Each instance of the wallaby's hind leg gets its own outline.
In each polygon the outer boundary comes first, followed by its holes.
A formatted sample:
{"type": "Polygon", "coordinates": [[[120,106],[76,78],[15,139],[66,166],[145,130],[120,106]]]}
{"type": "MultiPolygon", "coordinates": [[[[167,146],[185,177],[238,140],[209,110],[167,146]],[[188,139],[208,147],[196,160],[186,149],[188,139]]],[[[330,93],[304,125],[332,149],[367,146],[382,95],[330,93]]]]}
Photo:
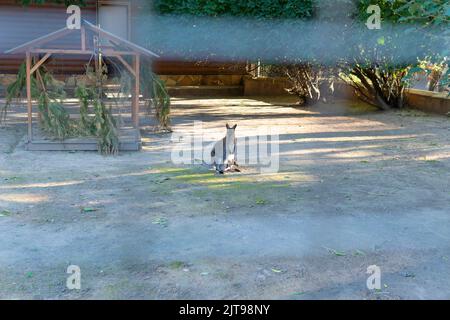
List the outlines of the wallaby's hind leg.
{"type": "Polygon", "coordinates": [[[226,170],[224,165],[222,164],[217,165],[216,163],[215,167],[216,169],[216,173],[220,174],[224,174],[225,170],[226,170]]]}
{"type": "Polygon", "coordinates": [[[229,166],[225,169],[225,172],[241,172],[241,171],[236,163],[234,164],[233,164],[229,166]]]}
{"type": "Polygon", "coordinates": [[[225,166],[222,164],[220,164],[214,163],[214,167],[216,172],[216,174],[224,174],[225,170],[225,166]]]}

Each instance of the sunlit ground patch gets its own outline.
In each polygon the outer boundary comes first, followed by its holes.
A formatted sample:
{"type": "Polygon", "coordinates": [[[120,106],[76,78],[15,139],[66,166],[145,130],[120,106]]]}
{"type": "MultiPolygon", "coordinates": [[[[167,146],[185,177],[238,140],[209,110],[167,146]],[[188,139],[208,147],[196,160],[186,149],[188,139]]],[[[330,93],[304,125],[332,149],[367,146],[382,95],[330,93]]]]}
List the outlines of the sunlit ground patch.
{"type": "MultiPolygon", "coordinates": [[[[54,182],[36,183],[22,184],[24,183],[18,184],[13,184],[5,186],[0,186],[0,189],[19,189],[40,188],[51,188],[60,187],[71,186],[84,183],[82,182],[84,181],[73,180],[75,181],[66,181],[54,182]]],[[[19,181],[13,180],[10,181],[13,182],[17,182],[19,181]]]]}
{"type": "Polygon", "coordinates": [[[151,179],[152,183],[150,187],[151,192],[157,194],[166,196],[183,197],[184,201],[192,201],[191,206],[201,210],[205,207],[211,210],[230,207],[243,206],[251,207],[269,205],[278,203],[289,194],[297,192],[301,186],[307,186],[318,182],[318,178],[299,171],[288,171],[276,173],[265,174],[261,174],[257,171],[238,174],[215,175],[213,171],[196,168],[172,168],[168,167],[155,169],[151,179]]]}
{"type": "Polygon", "coordinates": [[[0,194],[0,201],[19,203],[38,203],[45,202],[49,200],[49,197],[45,195],[36,194],[28,193],[6,193],[4,194],[0,194]]]}

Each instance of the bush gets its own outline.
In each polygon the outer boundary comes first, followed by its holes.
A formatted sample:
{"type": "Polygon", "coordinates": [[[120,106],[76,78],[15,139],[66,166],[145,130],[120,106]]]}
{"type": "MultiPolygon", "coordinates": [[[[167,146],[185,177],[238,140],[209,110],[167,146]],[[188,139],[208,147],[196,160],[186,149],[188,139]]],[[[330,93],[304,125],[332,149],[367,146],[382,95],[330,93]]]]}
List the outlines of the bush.
{"type": "Polygon", "coordinates": [[[232,0],[154,0],[154,7],[156,12],[162,14],[183,14],[199,16],[242,16],[258,18],[307,18],[312,16],[314,9],[313,0],[242,0],[240,1],[232,0]]]}

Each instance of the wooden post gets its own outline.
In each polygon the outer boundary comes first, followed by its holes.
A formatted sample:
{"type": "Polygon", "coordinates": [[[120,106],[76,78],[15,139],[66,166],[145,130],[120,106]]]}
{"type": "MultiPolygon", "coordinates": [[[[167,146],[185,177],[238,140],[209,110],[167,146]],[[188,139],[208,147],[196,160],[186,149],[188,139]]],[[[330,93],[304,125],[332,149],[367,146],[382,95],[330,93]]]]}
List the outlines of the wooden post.
{"type": "Polygon", "coordinates": [[[82,26],[81,29],[81,50],[84,51],[86,50],[86,31],[84,26],[82,26]]]}
{"type": "Polygon", "coordinates": [[[30,73],[32,74],[46,61],[51,55],[51,53],[46,53],[43,58],[34,63],[32,68],[31,69],[30,73]]]}
{"type": "Polygon", "coordinates": [[[137,129],[139,128],[139,117],[140,107],[139,103],[140,89],[140,55],[136,53],[134,60],[135,83],[134,87],[134,91],[132,97],[132,118],[134,127],[137,129]]]}
{"type": "Polygon", "coordinates": [[[31,85],[31,56],[30,52],[26,52],[26,81],[27,101],[28,123],[28,142],[32,142],[32,106],[31,85]]]}

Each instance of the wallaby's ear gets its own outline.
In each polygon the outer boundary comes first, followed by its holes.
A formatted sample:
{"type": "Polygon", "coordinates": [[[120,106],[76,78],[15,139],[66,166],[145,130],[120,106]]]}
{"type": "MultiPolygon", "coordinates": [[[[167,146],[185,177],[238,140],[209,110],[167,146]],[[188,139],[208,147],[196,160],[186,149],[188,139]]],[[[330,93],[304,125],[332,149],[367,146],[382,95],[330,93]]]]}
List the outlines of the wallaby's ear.
{"type": "Polygon", "coordinates": [[[233,127],[233,129],[236,129],[237,128],[237,124],[236,123],[233,127]]]}
{"type": "Polygon", "coordinates": [[[226,128],[229,129],[230,129],[230,127],[228,123],[226,123],[226,128]]]}

